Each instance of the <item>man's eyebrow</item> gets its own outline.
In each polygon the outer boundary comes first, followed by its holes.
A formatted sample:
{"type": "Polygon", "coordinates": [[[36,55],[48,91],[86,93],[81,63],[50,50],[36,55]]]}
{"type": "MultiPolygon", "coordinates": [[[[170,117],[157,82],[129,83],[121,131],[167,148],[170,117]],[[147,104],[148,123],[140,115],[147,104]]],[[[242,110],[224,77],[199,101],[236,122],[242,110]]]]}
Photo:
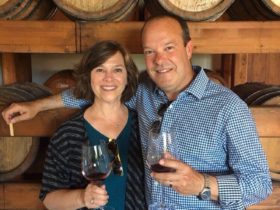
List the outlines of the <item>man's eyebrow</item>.
{"type": "Polygon", "coordinates": [[[173,41],[170,41],[164,44],[164,45],[177,44],[173,41]]]}

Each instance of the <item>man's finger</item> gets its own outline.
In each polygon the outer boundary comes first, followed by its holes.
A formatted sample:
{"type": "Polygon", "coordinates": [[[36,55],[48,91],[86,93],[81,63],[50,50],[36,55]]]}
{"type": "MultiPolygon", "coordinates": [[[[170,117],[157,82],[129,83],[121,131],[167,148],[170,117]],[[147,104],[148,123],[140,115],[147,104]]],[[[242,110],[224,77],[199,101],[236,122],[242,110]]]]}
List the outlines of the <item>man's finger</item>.
{"type": "Polygon", "coordinates": [[[169,152],[165,152],[163,157],[167,159],[176,159],[175,156],[174,156],[170,153],[169,152]]]}
{"type": "Polygon", "coordinates": [[[180,169],[185,166],[185,164],[178,160],[174,159],[170,159],[164,158],[165,159],[161,159],[159,162],[159,164],[163,166],[172,168],[177,170],[180,169]]]}
{"type": "Polygon", "coordinates": [[[27,119],[27,116],[23,114],[24,115],[19,115],[15,117],[14,117],[9,121],[12,123],[16,123],[24,120],[27,119]]]}

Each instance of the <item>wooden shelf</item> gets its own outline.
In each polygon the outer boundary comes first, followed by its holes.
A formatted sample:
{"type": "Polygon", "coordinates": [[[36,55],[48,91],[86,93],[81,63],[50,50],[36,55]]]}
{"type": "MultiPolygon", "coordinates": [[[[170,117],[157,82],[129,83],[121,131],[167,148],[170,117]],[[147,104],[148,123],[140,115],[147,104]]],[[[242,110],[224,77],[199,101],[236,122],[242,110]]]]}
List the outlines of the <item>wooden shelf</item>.
{"type": "MultiPolygon", "coordinates": [[[[101,40],[108,39],[116,40],[128,48],[131,53],[142,53],[141,47],[140,32],[143,22],[129,22],[107,23],[79,22],[63,21],[0,21],[0,52],[27,53],[76,53],[83,52],[96,42],[101,40]]],[[[194,53],[220,54],[231,53],[275,53],[280,52],[280,21],[275,21],[259,22],[254,21],[230,22],[227,21],[223,22],[190,22],[189,25],[194,47],[194,53]]]]}
{"type": "MultiPolygon", "coordinates": [[[[34,119],[22,122],[14,124],[15,136],[51,136],[61,123],[68,119],[75,114],[77,110],[63,108],[61,109],[52,110],[40,112],[34,119]],[[37,129],[31,129],[35,127],[37,129]]],[[[259,107],[252,107],[250,108],[256,121],[258,132],[261,137],[280,137],[280,106],[270,107],[265,107],[261,106],[259,107]]],[[[4,121],[2,117],[0,117],[0,136],[9,136],[9,127],[4,121]]],[[[5,107],[0,107],[0,114],[1,110],[5,107]]]]}
{"type": "MultiPolygon", "coordinates": [[[[50,110],[41,112],[35,117],[31,120],[29,120],[21,122],[14,124],[14,128],[15,136],[20,136],[22,137],[26,136],[43,137],[48,137],[52,136],[55,131],[61,124],[62,123],[70,118],[77,112],[77,110],[71,109],[62,108],[60,109],[50,110]]],[[[9,136],[9,127],[5,122],[1,116],[0,118],[0,136],[9,136]]],[[[4,107],[0,107],[0,113],[1,113],[4,107]]]]}
{"type": "Polygon", "coordinates": [[[74,22],[67,21],[63,22],[57,21],[0,21],[0,52],[27,53],[76,53],[76,27],[74,22]]]}
{"type": "MultiPolygon", "coordinates": [[[[13,209],[40,210],[44,210],[46,209],[41,202],[38,197],[41,185],[40,183],[31,183],[25,182],[27,183],[4,183],[0,184],[0,209],[13,209]]],[[[273,193],[269,197],[269,198],[257,205],[252,206],[247,209],[251,210],[258,210],[279,209],[280,195],[280,182],[273,182],[273,193]]]]}

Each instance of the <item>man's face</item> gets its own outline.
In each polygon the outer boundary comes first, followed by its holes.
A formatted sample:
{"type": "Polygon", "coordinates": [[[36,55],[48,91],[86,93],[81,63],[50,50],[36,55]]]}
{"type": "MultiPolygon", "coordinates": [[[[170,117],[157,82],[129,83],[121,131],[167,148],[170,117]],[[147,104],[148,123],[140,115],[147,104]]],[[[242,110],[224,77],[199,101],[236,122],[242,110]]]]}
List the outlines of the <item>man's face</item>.
{"type": "Polygon", "coordinates": [[[156,84],[160,88],[165,92],[170,99],[177,96],[180,91],[181,91],[189,84],[193,77],[193,72],[191,66],[190,61],[192,54],[192,44],[190,40],[185,47],[182,36],[182,31],[179,24],[174,20],[170,18],[162,18],[160,19],[154,20],[148,23],[145,27],[142,34],[142,41],[144,53],[145,60],[148,72],[151,78],[156,84]]]}

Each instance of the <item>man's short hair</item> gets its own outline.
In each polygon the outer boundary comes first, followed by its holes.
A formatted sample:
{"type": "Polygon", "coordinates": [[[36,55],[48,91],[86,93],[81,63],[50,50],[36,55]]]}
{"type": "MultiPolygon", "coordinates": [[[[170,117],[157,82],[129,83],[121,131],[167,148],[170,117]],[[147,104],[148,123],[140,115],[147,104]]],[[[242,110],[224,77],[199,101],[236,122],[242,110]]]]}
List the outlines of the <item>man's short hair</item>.
{"type": "Polygon", "coordinates": [[[153,16],[146,20],[141,30],[141,37],[143,34],[144,29],[148,23],[153,21],[156,20],[168,18],[175,20],[180,26],[182,30],[182,36],[184,44],[185,46],[191,39],[188,26],[187,21],[183,20],[181,17],[169,14],[165,14],[161,15],[153,16]]]}

